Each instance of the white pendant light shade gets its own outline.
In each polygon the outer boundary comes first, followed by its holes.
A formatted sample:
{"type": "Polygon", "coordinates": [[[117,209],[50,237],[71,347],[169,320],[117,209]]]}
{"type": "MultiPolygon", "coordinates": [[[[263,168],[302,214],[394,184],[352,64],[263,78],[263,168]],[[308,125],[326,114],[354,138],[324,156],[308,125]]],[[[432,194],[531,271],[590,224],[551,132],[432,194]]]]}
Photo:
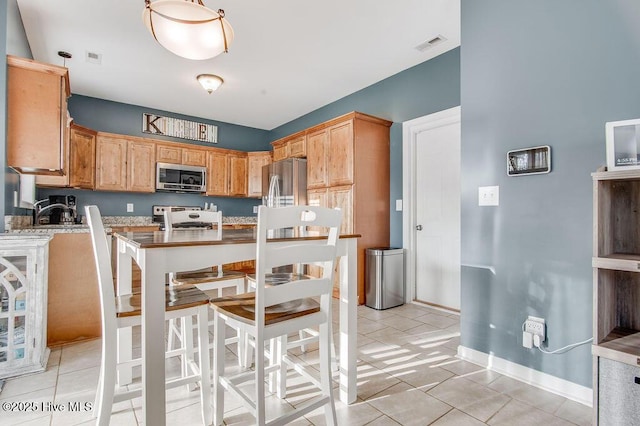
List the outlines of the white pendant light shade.
{"type": "Polygon", "coordinates": [[[234,35],[232,27],[224,17],[224,10],[216,12],[204,6],[200,0],[196,2],[189,0],[158,0],[153,2],[147,1],[142,17],[147,28],[158,42],[166,49],[179,56],[194,60],[202,60],[211,58],[226,51],[233,40],[234,35]]]}
{"type": "Polygon", "coordinates": [[[197,79],[204,89],[210,94],[219,88],[223,82],[222,78],[216,75],[210,74],[201,74],[197,76],[197,79]]]}

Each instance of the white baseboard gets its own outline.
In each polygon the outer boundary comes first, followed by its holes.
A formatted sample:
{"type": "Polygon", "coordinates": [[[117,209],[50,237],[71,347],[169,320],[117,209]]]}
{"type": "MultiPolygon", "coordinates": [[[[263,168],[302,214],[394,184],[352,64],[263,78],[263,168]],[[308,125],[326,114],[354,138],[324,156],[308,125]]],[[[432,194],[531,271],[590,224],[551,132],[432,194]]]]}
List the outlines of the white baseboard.
{"type": "Polygon", "coordinates": [[[488,369],[509,377],[580,403],[592,408],[592,400],[593,396],[592,389],[521,365],[495,356],[462,346],[458,346],[458,357],[464,360],[484,367],[488,369]]]}

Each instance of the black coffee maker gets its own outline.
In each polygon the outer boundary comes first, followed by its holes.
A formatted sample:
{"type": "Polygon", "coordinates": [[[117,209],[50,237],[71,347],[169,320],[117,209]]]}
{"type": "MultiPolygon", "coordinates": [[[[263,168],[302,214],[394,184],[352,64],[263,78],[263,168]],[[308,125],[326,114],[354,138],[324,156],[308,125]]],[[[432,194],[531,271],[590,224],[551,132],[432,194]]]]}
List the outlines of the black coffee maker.
{"type": "Polygon", "coordinates": [[[77,217],[76,196],[72,195],[49,195],[49,207],[55,204],[59,204],[67,207],[68,208],[61,207],[52,207],[49,216],[49,224],[68,224],[75,223],[77,217]]]}

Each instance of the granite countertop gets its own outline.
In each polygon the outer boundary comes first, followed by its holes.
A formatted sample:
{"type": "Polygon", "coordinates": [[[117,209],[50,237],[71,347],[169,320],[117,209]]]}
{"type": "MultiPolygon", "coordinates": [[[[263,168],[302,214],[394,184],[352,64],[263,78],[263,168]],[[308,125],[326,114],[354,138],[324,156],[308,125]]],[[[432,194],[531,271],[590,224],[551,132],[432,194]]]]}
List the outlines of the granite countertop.
{"type": "MultiPolygon", "coordinates": [[[[31,216],[5,216],[5,229],[7,234],[45,234],[68,233],[89,233],[89,226],[86,224],[80,224],[39,225],[35,226],[31,225],[31,216]]],[[[107,231],[110,232],[112,227],[120,227],[151,226],[156,225],[149,216],[103,216],[103,223],[107,231]]],[[[239,216],[228,216],[223,218],[223,224],[256,224],[257,218],[254,216],[245,217],[239,216]]]]}

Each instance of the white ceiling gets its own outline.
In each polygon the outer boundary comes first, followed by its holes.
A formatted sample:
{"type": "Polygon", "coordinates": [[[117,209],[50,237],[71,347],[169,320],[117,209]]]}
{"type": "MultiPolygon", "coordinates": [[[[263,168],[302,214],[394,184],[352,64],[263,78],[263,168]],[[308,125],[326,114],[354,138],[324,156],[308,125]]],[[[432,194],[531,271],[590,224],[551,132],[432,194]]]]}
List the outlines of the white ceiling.
{"type": "Polygon", "coordinates": [[[460,45],[460,0],[402,0],[394,2],[379,0],[203,0],[206,6],[215,10],[222,8],[234,29],[235,39],[227,53],[205,61],[191,61],[174,55],[157,44],[142,22],[143,0],[17,0],[20,12],[34,59],[62,66],[64,60],[56,54],[62,49],[74,55],[65,65],[69,68],[72,93],[137,105],[198,117],[269,130],[399,72],[460,45]],[[226,81],[219,90],[209,96],[194,78],[200,73],[213,73],[221,76],[226,81]],[[448,40],[421,53],[415,46],[438,35],[448,40]],[[102,63],[98,65],[86,61],[87,52],[102,54],[102,63]]]}

